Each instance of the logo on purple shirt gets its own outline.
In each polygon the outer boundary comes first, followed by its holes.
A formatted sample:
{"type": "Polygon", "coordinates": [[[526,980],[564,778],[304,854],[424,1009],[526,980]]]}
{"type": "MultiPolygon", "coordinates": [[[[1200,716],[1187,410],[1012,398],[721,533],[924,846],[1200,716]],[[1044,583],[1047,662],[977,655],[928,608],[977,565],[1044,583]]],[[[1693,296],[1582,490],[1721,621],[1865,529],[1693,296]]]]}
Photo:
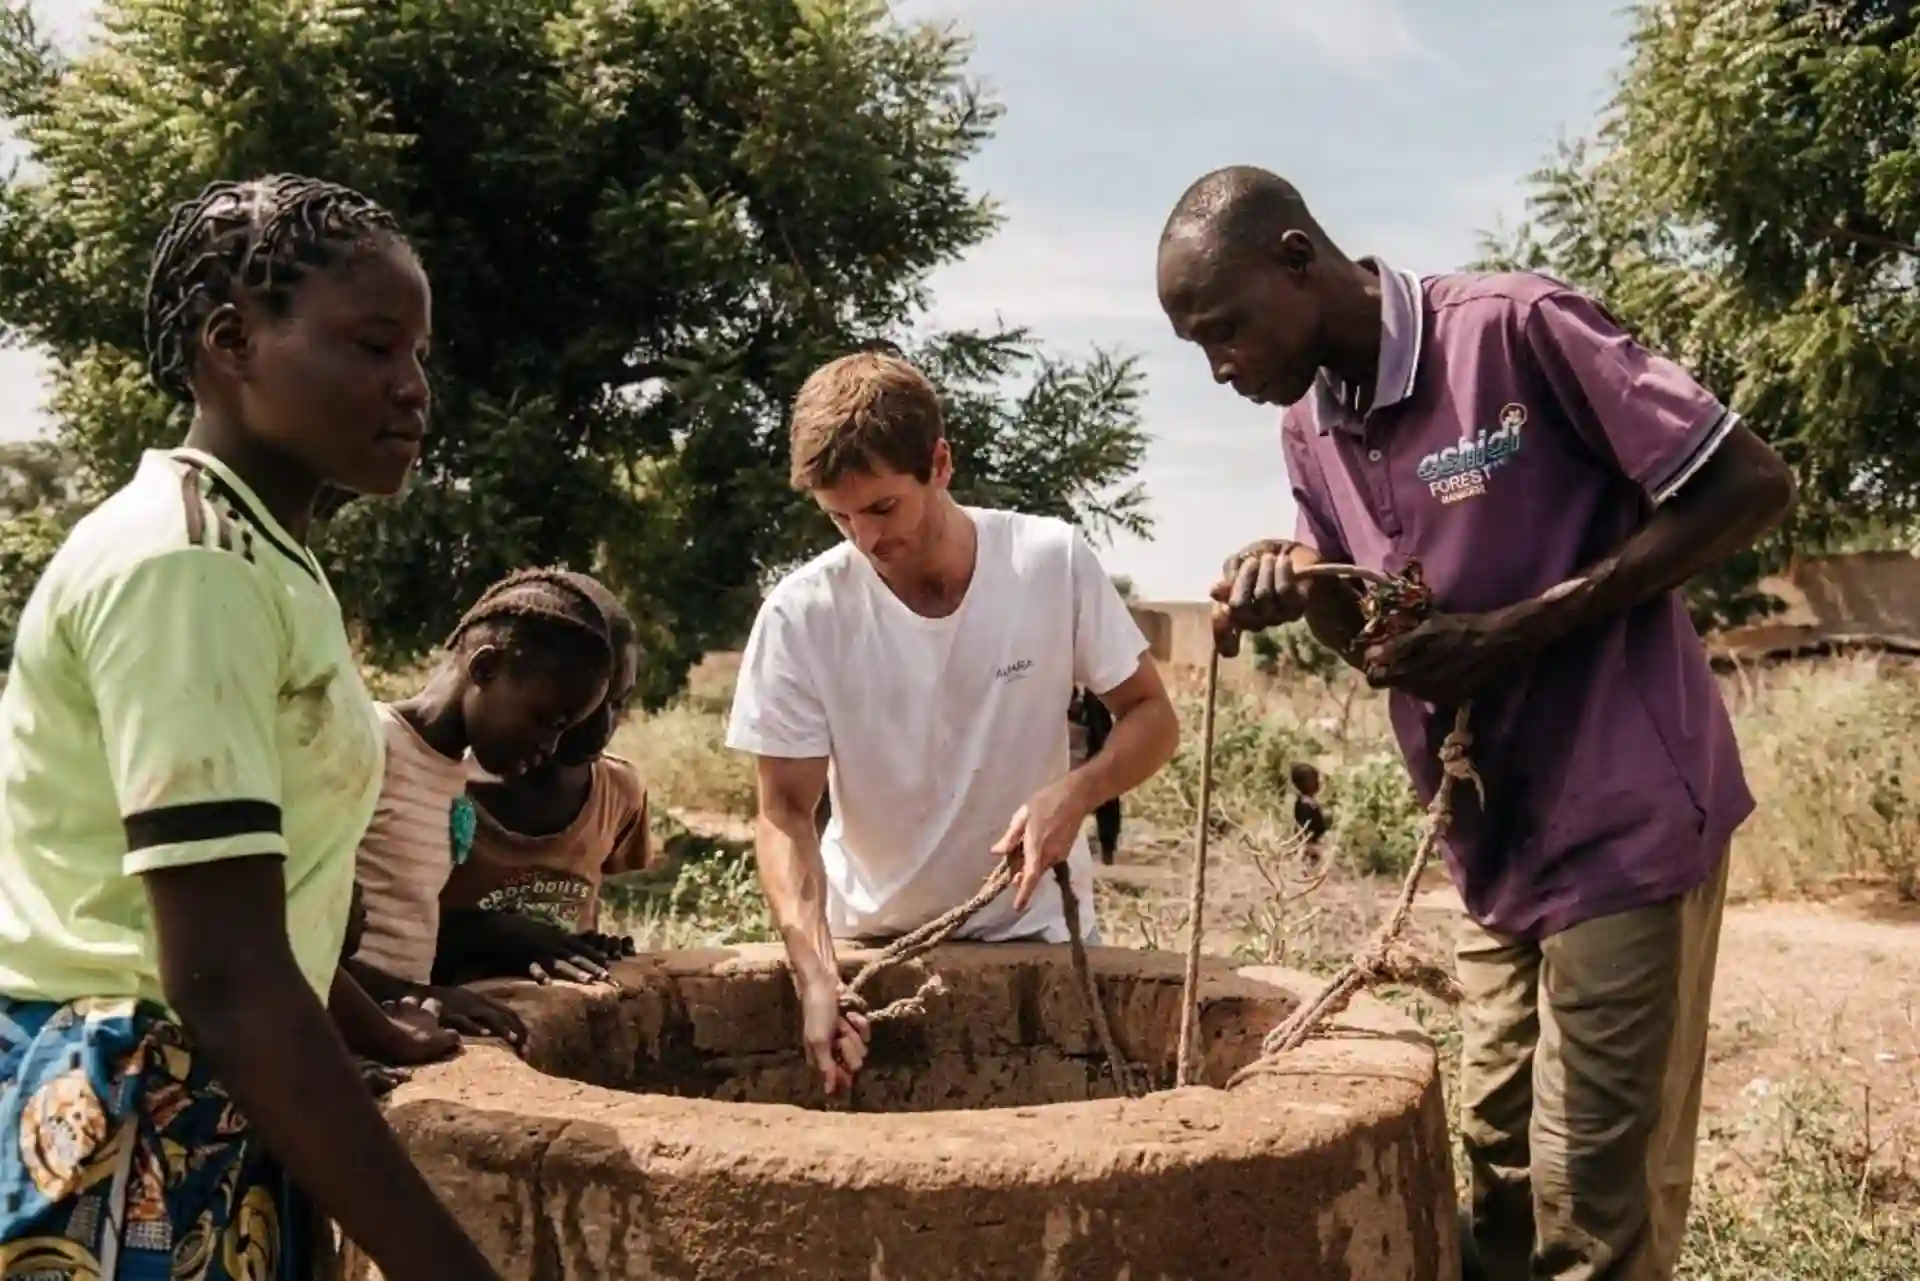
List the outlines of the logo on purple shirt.
{"type": "Polygon", "coordinates": [[[1500,426],[1492,432],[1483,429],[1473,436],[1462,436],[1457,443],[1421,457],[1417,467],[1418,478],[1427,484],[1431,495],[1443,503],[1452,503],[1484,495],[1496,470],[1521,451],[1521,432],[1527,418],[1525,407],[1517,403],[1507,403],[1500,412],[1500,426]]]}

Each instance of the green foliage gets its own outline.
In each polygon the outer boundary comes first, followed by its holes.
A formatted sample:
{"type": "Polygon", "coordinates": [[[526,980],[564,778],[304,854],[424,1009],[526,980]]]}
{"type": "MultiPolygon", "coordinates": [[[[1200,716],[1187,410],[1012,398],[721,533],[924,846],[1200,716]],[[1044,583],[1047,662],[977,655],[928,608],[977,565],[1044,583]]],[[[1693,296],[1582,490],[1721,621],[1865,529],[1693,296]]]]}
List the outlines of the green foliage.
{"type": "Polygon", "coordinates": [[[102,0],[100,41],[65,60],[36,37],[18,0],[0,25],[0,110],[34,157],[0,183],[0,335],[31,340],[54,357],[54,409],[64,444],[101,485],[124,478],[141,448],[175,437],[181,424],[140,374],[139,302],[150,245],[170,205],[211,180],[286,168],[353,184],[397,210],[426,261],[436,289],[436,430],[412,493],[400,503],[352,503],[333,521],[323,549],[373,659],[399,666],[440,638],[464,602],[508,569],[541,561],[601,570],[629,599],[649,644],[646,698],[668,698],[698,655],[739,638],[768,576],[824,545],[833,532],[786,484],[783,409],[810,368],[850,348],[900,342],[936,376],[950,402],[963,496],[1074,517],[1094,533],[1147,529],[1143,495],[1130,479],[1143,454],[1137,368],[1099,353],[1078,365],[1043,356],[1027,333],[912,335],[929,272],[985,239],[997,217],[960,179],[999,113],[964,77],[965,41],[947,29],[896,22],[878,0],[430,0],[378,5],[336,0],[102,0]]]}
{"type": "Polygon", "coordinates": [[[642,948],[699,947],[775,942],[780,940],[759,883],[751,848],[745,844],[701,838],[674,823],[675,831],[660,845],[667,858],[667,870],[619,878],[602,887],[602,897],[612,929],[631,934],[642,948]]]}
{"type": "Polygon", "coordinates": [[[39,443],[0,444],[0,674],[11,661],[13,642],[25,603],[79,509],[71,470],[58,451],[39,443]]]}
{"type": "Polygon", "coordinates": [[[1304,621],[1252,633],[1250,642],[1255,669],[1268,676],[1306,676],[1330,683],[1344,666],[1338,656],[1315,639],[1304,621]]]}
{"type": "MultiPolygon", "coordinates": [[[[1256,700],[1227,685],[1218,692],[1213,763],[1214,796],[1219,812],[1245,822],[1282,807],[1277,800],[1287,789],[1288,768],[1295,762],[1316,760],[1326,746],[1313,731],[1288,719],[1266,713],[1256,700]]],[[[1153,821],[1183,829],[1197,814],[1202,752],[1199,729],[1203,719],[1195,698],[1180,699],[1181,723],[1189,729],[1171,762],[1128,801],[1132,808],[1153,821]]]]}
{"type": "Polygon", "coordinates": [[[1326,780],[1324,805],[1332,824],[1332,837],[1339,851],[1359,870],[1370,875],[1403,875],[1410,868],[1420,835],[1423,815],[1398,752],[1385,749],[1369,753],[1334,770],[1326,780]]]}
{"type": "Polygon", "coordinates": [[[1790,526],[1744,562],[1697,586],[1697,614],[1736,622],[1760,604],[1748,591],[1755,576],[1781,565],[1790,546],[1808,549],[1854,538],[1864,522],[1910,529],[1920,508],[1920,452],[1912,447],[1911,425],[1920,406],[1920,369],[1910,357],[1920,336],[1920,297],[1914,289],[1920,241],[1920,35],[1912,7],[1880,0],[1675,0],[1639,4],[1624,75],[1596,137],[1569,147],[1536,175],[1531,223],[1505,242],[1488,244],[1488,264],[1539,267],[1603,297],[1628,326],[1699,374],[1790,460],[1801,482],[1801,506],[1790,526]]]}
{"type": "Polygon", "coordinates": [[[0,517],[0,590],[0,673],[11,662],[14,640],[27,599],[64,536],[65,522],[53,511],[37,509],[23,514],[0,517]]]}
{"type": "MultiPolygon", "coordinates": [[[[1359,679],[1341,669],[1323,686],[1276,685],[1266,696],[1225,686],[1218,693],[1213,765],[1215,812],[1248,829],[1293,831],[1293,799],[1288,769],[1297,762],[1315,764],[1322,775],[1321,805],[1331,823],[1330,842],[1353,870],[1364,875],[1402,875],[1410,865],[1421,831],[1422,811],[1397,750],[1386,737],[1348,741],[1331,719],[1300,716],[1295,698],[1338,704],[1332,685],[1359,679]]],[[[1198,698],[1181,697],[1179,711],[1188,732],[1170,764],[1127,798],[1128,812],[1166,831],[1184,831],[1195,821],[1202,750],[1198,698]]]]}

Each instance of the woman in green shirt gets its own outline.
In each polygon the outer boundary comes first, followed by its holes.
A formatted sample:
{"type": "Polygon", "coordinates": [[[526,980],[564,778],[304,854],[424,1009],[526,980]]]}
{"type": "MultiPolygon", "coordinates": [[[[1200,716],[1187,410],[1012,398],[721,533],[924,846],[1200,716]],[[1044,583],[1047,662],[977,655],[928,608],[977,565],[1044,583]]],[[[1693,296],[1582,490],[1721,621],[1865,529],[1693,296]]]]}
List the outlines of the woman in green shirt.
{"type": "Polygon", "coordinates": [[[365,997],[334,988],[352,894],[354,850],[380,787],[383,759],[373,706],[352,658],[337,602],[305,541],[322,489],[394,495],[417,462],[427,424],[431,290],[420,264],[386,212],[357,192],[305,178],[280,176],[212,186],[178,210],[156,246],[145,307],[150,373],[194,412],[183,448],[146,453],[134,478],[78,523],[28,600],[0,710],[0,1276],[253,1278],[305,1276],[317,1246],[303,1192],[395,1281],[496,1276],[410,1162],[363,1085],[329,1014],[365,997]]]}

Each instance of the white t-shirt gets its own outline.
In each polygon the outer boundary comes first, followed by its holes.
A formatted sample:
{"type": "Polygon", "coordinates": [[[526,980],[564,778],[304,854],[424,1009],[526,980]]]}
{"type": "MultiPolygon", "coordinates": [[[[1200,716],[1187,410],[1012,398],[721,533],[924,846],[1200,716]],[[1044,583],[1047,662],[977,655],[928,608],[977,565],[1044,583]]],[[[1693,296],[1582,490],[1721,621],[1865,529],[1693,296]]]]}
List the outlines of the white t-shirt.
{"type": "MultiPolygon", "coordinates": [[[[844,542],[781,580],[763,602],[744,653],[726,742],[734,749],[779,758],[829,758],[832,817],[822,839],[829,927],[836,937],[891,936],[914,928],[969,899],[993,866],[992,849],[1021,805],[1069,769],[1067,709],[1076,683],[1107,693],[1135,672],[1149,645],[1081,533],[1063,520],[963,507],[978,531],[976,568],[962,605],[945,619],[922,618],[896,597],[857,548],[844,542]]],[[[1016,916],[1011,890],[972,919],[958,936],[983,941],[1068,939],[1060,894],[1049,884],[1016,916]]],[[[1092,863],[1083,833],[1079,834],[1069,861],[1084,933],[1093,932],[1092,863]]]]}

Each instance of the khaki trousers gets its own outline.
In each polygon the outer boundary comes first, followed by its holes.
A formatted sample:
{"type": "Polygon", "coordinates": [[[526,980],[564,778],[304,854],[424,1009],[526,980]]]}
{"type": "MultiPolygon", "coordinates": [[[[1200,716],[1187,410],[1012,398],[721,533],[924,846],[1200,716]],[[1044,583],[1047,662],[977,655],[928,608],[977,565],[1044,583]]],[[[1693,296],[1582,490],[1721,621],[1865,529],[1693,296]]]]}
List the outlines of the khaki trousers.
{"type": "Polygon", "coordinates": [[[1676,900],[1585,922],[1534,943],[1503,938],[1465,921],[1458,948],[1463,1052],[1459,1093],[1471,1184],[1465,1248],[1468,1281],[1670,1281],[1681,1248],[1691,1191],[1711,995],[1726,888],[1725,852],[1708,882],[1676,900]]]}

